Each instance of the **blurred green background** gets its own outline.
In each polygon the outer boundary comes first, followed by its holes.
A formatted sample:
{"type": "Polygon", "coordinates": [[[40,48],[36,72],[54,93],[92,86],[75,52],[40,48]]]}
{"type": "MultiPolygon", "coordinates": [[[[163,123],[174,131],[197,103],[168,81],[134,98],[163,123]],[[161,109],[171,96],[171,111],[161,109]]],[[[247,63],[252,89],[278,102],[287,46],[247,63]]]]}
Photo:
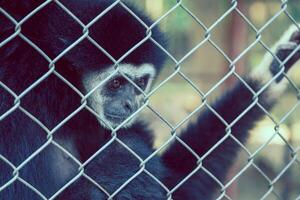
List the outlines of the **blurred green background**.
{"type": "MultiPolygon", "coordinates": [[[[263,147],[254,157],[254,162],[269,178],[265,177],[252,165],[233,181],[227,191],[228,196],[232,199],[238,199],[247,200],[260,199],[270,190],[275,192],[265,196],[265,199],[300,199],[300,108],[296,90],[291,86],[288,91],[279,99],[279,103],[270,114],[276,122],[283,121],[277,134],[274,129],[275,125],[270,117],[266,117],[252,132],[247,147],[251,154],[255,153],[258,148],[263,147]],[[293,160],[291,148],[299,150],[293,160]],[[285,118],[286,114],[290,112],[295,105],[296,109],[285,118]],[[269,186],[274,180],[273,189],[269,186]]],[[[240,75],[245,75],[258,66],[266,50],[261,44],[257,43],[245,52],[248,47],[255,42],[257,33],[241,16],[235,9],[224,17],[222,17],[232,6],[231,1],[209,0],[186,0],[181,3],[207,27],[211,27],[217,20],[222,19],[212,30],[210,39],[232,60],[239,58],[236,63],[236,72],[240,75]],[[243,51],[243,57],[239,56],[243,51]]],[[[168,52],[179,61],[204,39],[206,31],[180,6],[176,7],[176,0],[131,0],[150,14],[154,20],[162,19],[158,24],[168,37],[169,43],[168,52]],[[175,6],[176,8],[163,19],[160,18],[175,6]]],[[[201,103],[201,97],[184,79],[176,75],[156,91],[150,98],[150,105],[165,119],[174,126],[179,123],[201,103]]],[[[238,9],[257,30],[265,27],[261,33],[261,41],[270,48],[293,22],[282,9],[283,7],[280,0],[267,0],[263,1],[249,0],[238,1],[238,9]],[[277,14],[278,16],[272,20],[277,14]]],[[[209,42],[205,42],[204,44],[184,60],[181,65],[181,71],[204,93],[208,92],[224,75],[228,73],[230,64],[222,54],[209,42]]],[[[171,136],[169,127],[150,110],[144,110],[147,120],[154,121],[153,126],[157,135],[156,145],[159,146],[171,136]]],[[[240,157],[228,176],[228,182],[247,165],[249,156],[245,151],[241,151],[240,157]]],[[[232,76],[215,89],[208,98],[211,103],[222,93],[232,86],[237,79],[232,76]]],[[[300,21],[300,0],[290,0],[285,10],[295,21],[300,21]]],[[[174,72],[176,65],[170,58],[156,85],[159,84],[174,72]]],[[[290,72],[290,79],[300,88],[300,63],[290,72]]]]}

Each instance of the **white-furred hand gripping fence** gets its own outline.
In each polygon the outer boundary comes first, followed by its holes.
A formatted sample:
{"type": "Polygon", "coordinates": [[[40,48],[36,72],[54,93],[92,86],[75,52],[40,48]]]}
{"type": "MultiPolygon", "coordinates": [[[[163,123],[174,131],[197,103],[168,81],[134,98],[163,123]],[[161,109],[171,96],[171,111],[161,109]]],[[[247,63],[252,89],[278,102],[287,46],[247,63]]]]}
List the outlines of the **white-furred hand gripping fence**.
{"type": "MultiPolygon", "coordinates": [[[[58,195],[79,178],[84,177],[107,195],[107,199],[112,199],[133,180],[142,173],[145,173],[158,183],[167,193],[166,199],[172,199],[172,194],[194,174],[200,169],[212,178],[219,184],[221,188],[215,199],[232,199],[229,194],[229,190],[233,183],[250,168],[255,168],[268,183],[268,187],[264,188],[265,192],[259,199],[282,199],[280,192],[274,186],[278,180],[282,178],[292,165],[300,165],[300,146],[294,146],[289,143],[284,136],[280,133],[279,129],[294,112],[299,108],[300,100],[300,90],[296,83],[285,74],[285,77],[295,92],[294,93],[298,100],[286,114],[278,121],[273,118],[272,114],[265,110],[255,97],[252,102],[245,111],[241,113],[234,121],[229,124],[209,105],[207,98],[222,84],[230,77],[234,76],[253,92],[253,96],[257,96],[261,93],[273,82],[276,77],[271,80],[259,91],[256,94],[236,71],[236,64],[242,57],[250,51],[252,47],[258,44],[262,46],[266,51],[275,56],[273,51],[263,42],[261,33],[267,29],[272,22],[276,20],[278,16],[284,14],[290,20],[291,24],[298,26],[296,21],[288,11],[289,1],[281,0],[281,9],[260,28],[257,28],[238,7],[240,1],[234,0],[226,2],[229,6],[228,10],[221,16],[209,27],[205,25],[201,19],[194,14],[184,2],[180,0],[174,1],[174,5],[166,12],[157,19],[151,26],[147,26],[123,1],[117,0],[91,21],[85,24],[79,19],[63,4],[58,0],[48,0],[41,4],[20,20],[16,21],[8,11],[0,6],[0,14],[4,16],[15,25],[15,31],[0,43],[0,49],[15,38],[19,37],[33,48],[48,62],[49,70],[21,93],[17,94],[0,79],[0,87],[10,94],[14,99],[14,105],[4,113],[0,114],[0,122],[15,111],[19,110],[31,119],[47,133],[44,144],[42,145],[25,160],[17,166],[10,162],[10,158],[5,157],[0,153],[0,162],[3,162],[13,170],[12,178],[4,184],[0,186],[0,200],[1,198],[1,192],[15,182],[19,182],[35,193],[42,199],[55,199],[58,195]],[[145,98],[145,103],[133,114],[116,128],[110,127],[112,131],[111,139],[92,156],[82,164],[77,158],[55,141],[54,136],[57,130],[83,109],[87,109],[97,117],[99,118],[98,114],[87,105],[87,98],[98,88],[104,84],[117,73],[121,74],[131,83],[141,91],[145,98]],[[291,159],[281,171],[277,172],[275,177],[270,178],[267,172],[255,163],[254,159],[268,144],[268,142],[251,152],[239,141],[231,134],[231,127],[234,125],[255,105],[259,106],[264,110],[267,117],[273,121],[275,130],[274,134],[270,140],[276,136],[280,137],[288,148],[291,159]],[[40,48],[29,39],[26,35],[22,33],[22,25],[33,16],[39,12],[50,3],[54,3],[58,6],[77,23],[82,27],[82,35],[58,55],[52,59],[40,48]],[[88,39],[87,40],[106,55],[115,65],[115,72],[111,74],[107,77],[92,90],[85,95],[83,94],[56,70],[55,65],[61,58],[84,39],[88,39]],[[32,114],[21,106],[22,98],[51,75],[55,75],[76,92],[81,99],[81,105],[68,116],[57,124],[54,128],[49,129],[32,114]],[[89,28],[117,5],[120,5],[148,30],[144,38],[117,60],[111,56],[108,52],[89,35],[89,28]],[[50,197],[47,197],[20,176],[19,171],[46,148],[51,144],[55,146],[71,158],[78,166],[78,174],[71,180],[50,197]],[[147,40],[151,41],[158,47],[176,64],[173,73],[164,80],[160,82],[147,94],[140,90],[132,80],[119,70],[118,66],[123,60],[147,40]],[[84,169],[94,158],[102,153],[107,147],[116,142],[122,146],[135,157],[140,161],[140,169],[117,189],[112,193],[108,192],[105,187],[96,182],[93,178],[86,174],[84,169]],[[139,155],[127,146],[122,140],[118,138],[117,131],[131,119],[135,117],[145,108],[149,108],[158,118],[161,122],[167,125],[170,129],[171,137],[146,159],[142,159],[139,155]],[[154,27],[158,26],[163,20],[173,13],[177,9],[181,9],[204,30],[205,36],[200,42],[179,60],[160,44],[152,38],[151,31],[154,27]],[[182,121],[174,125],[164,118],[155,107],[149,104],[149,99],[160,88],[175,76],[180,76],[193,88],[197,91],[202,100],[202,104],[188,114],[182,121]],[[161,181],[145,168],[146,163],[175,139],[180,143],[198,159],[198,166],[185,178],[178,183],[175,187],[171,188],[166,187],[161,181]],[[200,158],[177,134],[179,128],[199,111],[204,107],[208,108],[217,117],[221,120],[226,127],[226,135],[200,158]],[[208,92],[203,92],[182,70],[182,63],[206,43],[211,44],[224,58],[229,63],[229,69],[222,79],[215,84],[208,92]],[[240,16],[244,21],[256,34],[255,40],[237,56],[232,60],[216,43],[211,36],[212,31],[228,16],[234,13],[240,16]],[[241,147],[242,151],[246,153],[249,161],[240,170],[236,170],[231,178],[224,183],[222,183],[201,164],[203,160],[228,137],[236,141],[241,147]]],[[[300,187],[298,189],[295,199],[300,200],[300,187]]]]}

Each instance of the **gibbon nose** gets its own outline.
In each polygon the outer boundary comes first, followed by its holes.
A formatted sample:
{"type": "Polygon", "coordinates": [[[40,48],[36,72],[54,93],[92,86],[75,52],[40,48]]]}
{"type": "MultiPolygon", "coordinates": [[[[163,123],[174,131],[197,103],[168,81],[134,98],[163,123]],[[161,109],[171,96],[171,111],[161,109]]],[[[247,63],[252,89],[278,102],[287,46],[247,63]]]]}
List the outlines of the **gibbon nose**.
{"type": "Polygon", "coordinates": [[[131,100],[127,100],[123,102],[123,106],[125,110],[128,114],[130,114],[135,111],[135,106],[134,102],[130,101],[131,100]]]}

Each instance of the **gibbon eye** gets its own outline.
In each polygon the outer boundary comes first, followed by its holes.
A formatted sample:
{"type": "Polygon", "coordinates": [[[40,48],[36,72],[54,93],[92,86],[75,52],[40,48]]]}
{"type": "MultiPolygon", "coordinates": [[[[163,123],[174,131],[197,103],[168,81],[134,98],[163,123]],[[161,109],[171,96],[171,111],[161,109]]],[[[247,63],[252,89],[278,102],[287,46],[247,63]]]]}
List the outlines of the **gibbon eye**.
{"type": "Polygon", "coordinates": [[[148,80],[148,78],[149,77],[146,76],[142,77],[136,80],[136,84],[142,89],[144,90],[146,88],[148,80]]]}
{"type": "Polygon", "coordinates": [[[120,88],[121,86],[121,80],[118,78],[114,79],[113,79],[110,84],[111,88],[116,89],[120,88]]]}
{"type": "Polygon", "coordinates": [[[141,87],[143,88],[144,87],[146,83],[145,78],[142,78],[138,79],[138,80],[137,84],[141,87]]]}

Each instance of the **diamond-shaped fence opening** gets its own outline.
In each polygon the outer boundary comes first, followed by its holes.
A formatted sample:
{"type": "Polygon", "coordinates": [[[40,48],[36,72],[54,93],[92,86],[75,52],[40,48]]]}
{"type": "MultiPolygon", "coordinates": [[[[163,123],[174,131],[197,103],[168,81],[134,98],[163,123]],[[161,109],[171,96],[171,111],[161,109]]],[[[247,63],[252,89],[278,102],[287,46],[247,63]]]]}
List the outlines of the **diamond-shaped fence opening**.
{"type": "Polygon", "coordinates": [[[212,1],[114,0],[105,1],[27,0],[20,2],[4,0],[0,2],[0,200],[41,199],[45,200],[104,199],[244,199],[300,199],[300,136],[299,132],[300,72],[297,62],[300,56],[299,0],[291,1],[212,1]],[[133,98],[129,91],[135,91],[137,108],[121,98],[133,98]],[[127,112],[117,107],[107,115],[107,106],[115,106],[118,101],[127,112]],[[286,34],[273,49],[273,43],[281,37],[291,24],[293,31],[286,34]],[[132,89],[116,97],[119,88],[127,89],[128,84],[132,89]],[[219,95],[221,100],[212,100],[219,95]]]}

